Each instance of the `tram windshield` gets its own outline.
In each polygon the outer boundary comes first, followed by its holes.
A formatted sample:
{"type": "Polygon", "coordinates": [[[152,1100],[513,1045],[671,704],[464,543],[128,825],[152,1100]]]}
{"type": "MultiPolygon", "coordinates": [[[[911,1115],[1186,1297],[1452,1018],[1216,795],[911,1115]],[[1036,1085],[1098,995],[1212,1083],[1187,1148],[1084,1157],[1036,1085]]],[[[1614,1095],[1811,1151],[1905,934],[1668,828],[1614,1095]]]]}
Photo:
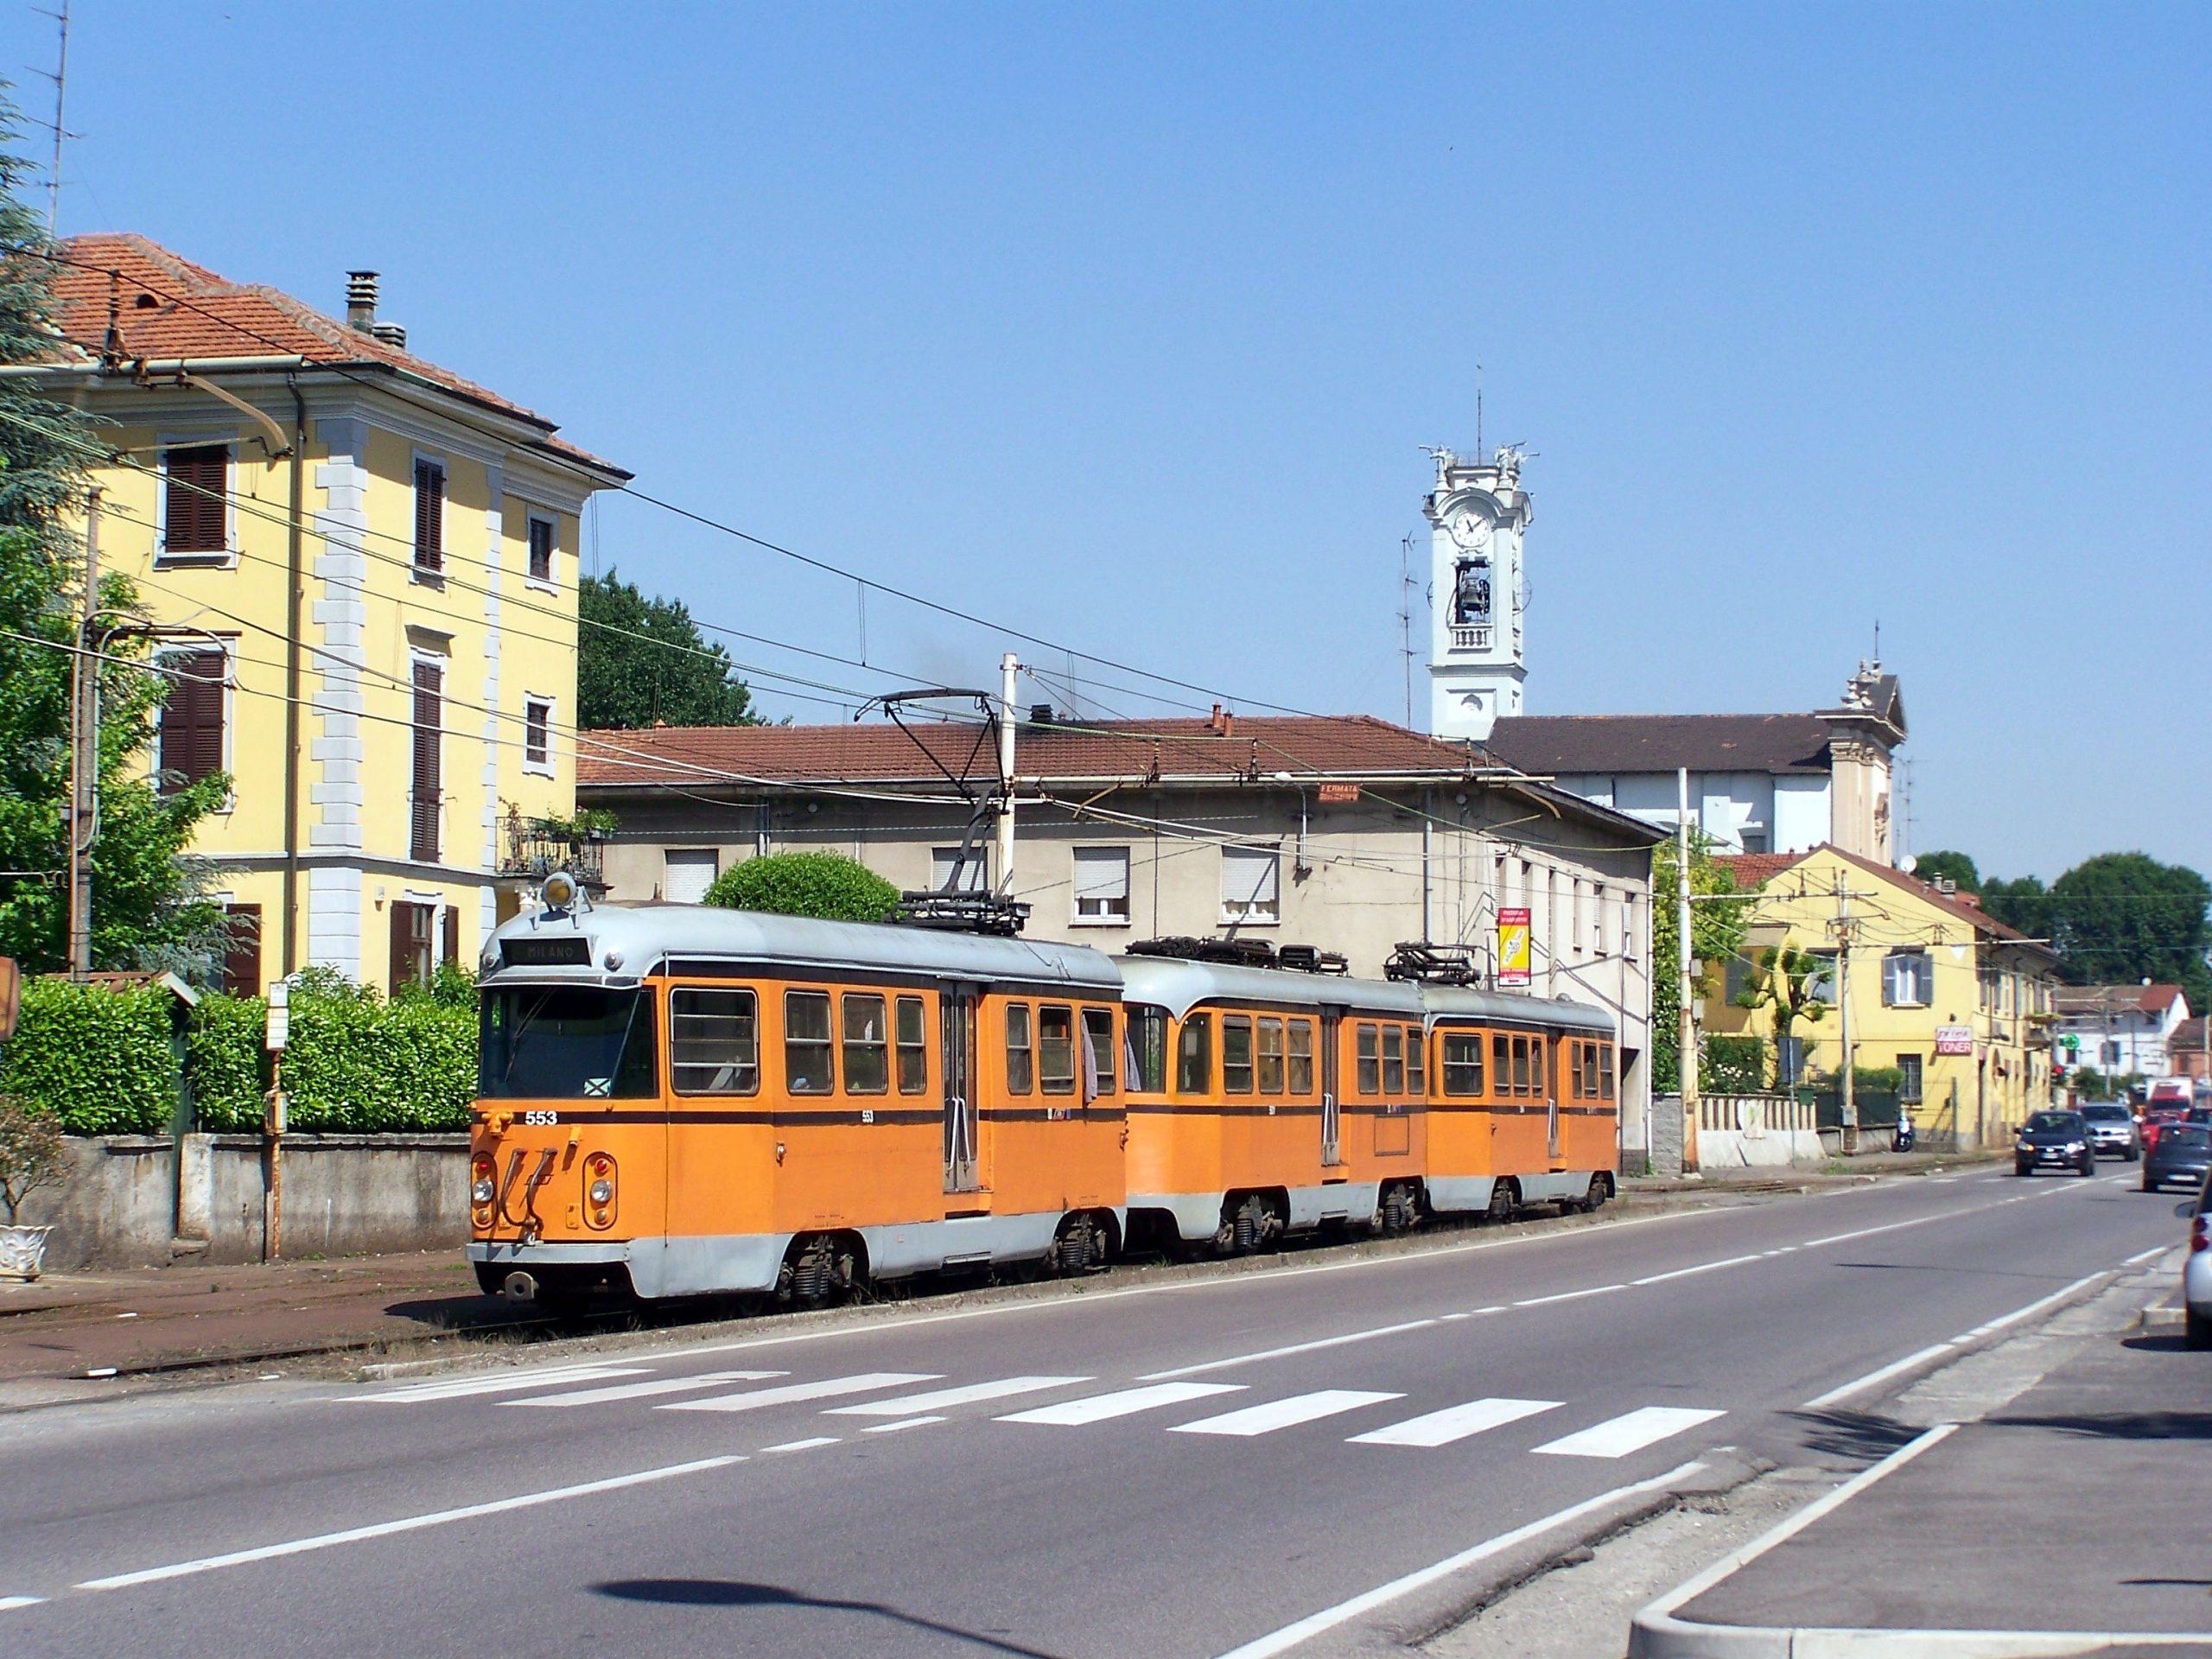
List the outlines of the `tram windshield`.
{"type": "Polygon", "coordinates": [[[526,986],[486,990],[481,998],[479,1094],[483,1098],[569,1099],[653,1097],[658,1092],[652,998],[644,991],[608,991],[588,988],[526,986]]]}

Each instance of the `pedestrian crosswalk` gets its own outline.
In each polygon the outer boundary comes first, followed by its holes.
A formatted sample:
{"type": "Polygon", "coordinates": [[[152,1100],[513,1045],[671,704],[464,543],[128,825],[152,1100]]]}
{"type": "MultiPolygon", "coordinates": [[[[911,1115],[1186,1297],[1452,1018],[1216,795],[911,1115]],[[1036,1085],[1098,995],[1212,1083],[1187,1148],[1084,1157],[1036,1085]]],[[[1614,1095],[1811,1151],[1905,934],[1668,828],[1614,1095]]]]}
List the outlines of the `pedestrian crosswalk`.
{"type": "MultiPolygon", "coordinates": [[[[1597,1459],[1624,1459],[1725,1416],[1718,1408],[1643,1405],[1577,1422],[1574,1406],[1562,1400],[1495,1396],[1424,1401],[1402,1391],[1339,1387],[1287,1391],[1260,1383],[1176,1380],[1113,1384],[1084,1375],[1024,1373],[961,1381],[933,1373],[882,1370],[806,1376],[776,1369],[738,1369],[656,1376],[654,1361],[618,1364],[582,1364],[440,1380],[346,1396],[366,1403],[422,1407],[462,1402],[543,1411],[636,1407],[641,1410],[731,1414],[789,1408],[816,1414],[826,1431],[847,1419],[862,1433],[877,1436],[961,1420],[1075,1431],[1110,1424],[1230,1441],[1289,1433],[1331,1435],[1351,1446],[1432,1452],[1503,1431],[1532,1418],[1563,1432],[1524,1449],[1535,1455],[1597,1459]]],[[[840,1443],[845,1428],[762,1447],[763,1451],[798,1450],[840,1443]]]]}

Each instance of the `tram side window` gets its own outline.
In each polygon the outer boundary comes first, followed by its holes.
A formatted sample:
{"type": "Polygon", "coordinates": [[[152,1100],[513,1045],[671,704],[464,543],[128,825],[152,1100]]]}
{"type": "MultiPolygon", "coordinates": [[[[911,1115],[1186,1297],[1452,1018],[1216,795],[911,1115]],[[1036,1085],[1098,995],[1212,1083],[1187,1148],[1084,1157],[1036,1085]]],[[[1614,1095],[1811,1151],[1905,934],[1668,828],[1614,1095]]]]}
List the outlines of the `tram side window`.
{"type": "Polygon", "coordinates": [[[1577,1082],[1577,1092],[1582,1098],[1593,1100],[1599,1097],[1599,1046],[1592,1041],[1577,1044],[1580,1074],[1577,1082]]]}
{"type": "Polygon", "coordinates": [[[1247,1094],[1253,1092],[1254,1080],[1253,1022],[1249,1016],[1224,1015],[1222,1023],[1222,1067],[1224,1091],[1227,1093],[1247,1094]]]}
{"type": "Polygon", "coordinates": [[[1529,1039],[1531,1095],[1540,1098],[1547,1094],[1546,1079],[1547,1042],[1541,1037],[1529,1039]]]}
{"type": "Polygon", "coordinates": [[[1289,1093],[1300,1096],[1311,1095],[1314,1091],[1313,1027],[1309,1020],[1293,1020],[1287,1022],[1287,1082],[1289,1093]]]}
{"type": "Polygon", "coordinates": [[[1026,1095],[1033,1091],[1034,1070],[1031,1007],[1025,1003],[1009,1002],[1005,1005],[1007,1066],[1007,1086],[1010,1093],[1026,1095]]]}
{"type": "Polygon", "coordinates": [[[1510,1065],[1511,1039],[1504,1033],[1492,1033],[1491,1048],[1491,1089],[1497,1096],[1509,1096],[1514,1093],[1510,1065]]]}
{"type": "Polygon", "coordinates": [[[788,990],[785,996],[785,1035],[786,1088],[792,1094],[820,1095],[830,1093],[835,1087],[831,1034],[830,997],[824,992],[788,990]]]}
{"type": "Polygon", "coordinates": [[[1211,1016],[1206,1013],[1186,1015],[1181,1022],[1178,1039],[1177,1090],[1180,1093],[1203,1095],[1211,1092],[1211,1016]]]}
{"type": "Polygon", "coordinates": [[[1528,1038],[1517,1036],[1511,1039],[1512,1058],[1511,1092],[1518,1097],[1532,1095],[1529,1046],[1528,1038]]]}
{"type": "Polygon", "coordinates": [[[1380,1039],[1378,1027],[1372,1024],[1360,1024],[1356,1029],[1356,1085],[1358,1093],[1363,1096],[1374,1096],[1381,1092],[1380,1039]]]}
{"type": "Polygon", "coordinates": [[[857,1095],[875,1095],[887,1092],[889,1053],[885,999],[881,995],[846,993],[842,999],[844,1074],[846,1092],[857,1095]]]}
{"type": "Polygon", "coordinates": [[[1382,1088],[1386,1096],[1395,1097],[1402,1096],[1405,1090],[1404,1027],[1393,1025],[1382,1027],[1382,1088]]]}
{"type": "Polygon", "coordinates": [[[912,1095],[925,1093],[928,1087],[928,1053],[925,1011],[922,998],[900,995],[895,1005],[898,1087],[901,1094],[912,1095]]]}
{"type": "Polygon", "coordinates": [[[1116,1092],[1116,1084],[1113,1017],[1109,1007],[1084,1007],[1082,1012],[1086,1060],[1094,1085],[1088,1092],[1094,1097],[1110,1096],[1116,1092]]]}
{"type": "Polygon", "coordinates": [[[1426,1065],[1425,1033],[1420,1027],[1406,1027],[1407,1085],[1409,1095],[1422,1096],[1426,1093],[1426,1065]]]}
{"type": "Polygon", "coordinates": [[[1443,1035],[1441,1051],[1441,1078],[1444,1095],[1454,1097],[1479,1096],[1484,1088],[1483,1037],[1478,1033],[1448,1033],[1443,1035]]]}
{"type": "Polygon", "coordinates": [[[1613,1046],[1610,1043],[1599,1045],[1600,1057],[1599,1077],[1600,1099],[1610,1102],[1615,1100],[1615,1058],[1613,1046]]]}
{"type": "Polygon", "coordinates": [[[1259,1093],[1281,1096],[1284,1091],[1286,1074],[1284,1022],[1281,1019],[1263,1017],[1257,1020],[1257,1080],[1259,1093]]]}
{"type": "Polygon", "coordinates": [[[754,1094],[759,1087],[756,999],[753,991],[676,988],[670,994],[671,1068],[674,1090],[678,1095],[754,1094]]]}
{"type": "Polygon", "coordinates": [[[1065,1005],[1045,1005],[1039,1009],[1038,1070],[1042,1093],[1049,1095],[1067,1095],[1076,1091],[1076,1068],[1073,1009],[1065,1005]]]}
{"type": "Polygon", "coordinates": [[[1166,1088],[1167,1017],[1165,1008],[1148,1005],[1128,1006],[1125,1013],[1126,1068],[1130,1090],[1148,1093],[1164,1093],[1166,1088]]]}

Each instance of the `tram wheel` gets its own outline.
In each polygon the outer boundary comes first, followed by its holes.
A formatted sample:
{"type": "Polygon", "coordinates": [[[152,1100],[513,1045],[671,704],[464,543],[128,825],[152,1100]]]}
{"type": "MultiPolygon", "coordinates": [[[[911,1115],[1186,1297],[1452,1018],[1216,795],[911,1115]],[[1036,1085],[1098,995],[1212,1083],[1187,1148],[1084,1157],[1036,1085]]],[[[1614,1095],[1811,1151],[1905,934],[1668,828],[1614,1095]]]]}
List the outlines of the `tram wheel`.
{"type": "Polygon", "coordinates": [[[855,1259],[850,1250],[834,1234],[820,1233],[795,1239],[779,1273],[776,1294],[778,1301],[797,1307],[811,1308],[827,1305],[836,1295],[852,1287],[855,1277],[855,1259]]]}
{"type": "Polygon", "coordinates": [[[1503,1224],[1513,1220],[1518,1207],[1518,1185],[1509,1179],[1494,1182],[1485,1217],[1491,1224],[1503,1224]]]}

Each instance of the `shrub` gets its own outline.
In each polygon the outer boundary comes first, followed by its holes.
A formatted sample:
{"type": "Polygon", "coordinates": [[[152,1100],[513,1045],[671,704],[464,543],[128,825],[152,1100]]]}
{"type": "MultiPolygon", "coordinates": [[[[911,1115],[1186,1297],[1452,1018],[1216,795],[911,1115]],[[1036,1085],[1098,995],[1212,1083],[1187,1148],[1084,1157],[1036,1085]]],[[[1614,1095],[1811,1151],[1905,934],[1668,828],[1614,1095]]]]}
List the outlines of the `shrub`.
{"type": "Polygon", "coordinates": [[[887,881],[850,858],[827,851],[772,854],[740,863],[721,875],[708,890],[704,902],[723,907],[835,920],[880,922],[890,919],[898,908],[900,893],[887,881]]]}
{"type": "Polygon", "coordinates": [[[473,1006],[454,1007],[426,993],[385,1003],[371,992],[294,995],[283,1070],[291,1130],[353,1133],[466,1128],[476,1085],[477,1021],[473,1006]]]}
{"type": "Polygon", "coordinates": [[[34,1191],[59,1183],[67,1173],[66,1148],[60,1128],[52,1116],[33,1110],[16,1099],[0,1096],[0,1205],[5,1205],[7,1224],[16,1225],[20,1207],[34,1191]]]}
{"type": "Polygon", "coordinates": [[[206,1130],[258,1130],[264,1116],[266,1003],[261,999],[213,995],[205,996],[195,1009],[187,1034],[186,1078],[193,1094],[198,1126],[206,1130]]]}
{"type": "Polygon", "coordinates": [[[0,1063],[0,1076],[9,1094],[73,1135],[160,1133],[168,1128],[176,1103],[180,1072],[171,1043],[172,995],[156,987],[115,988],[40,977],[23,983],[18,1027],[0,1063]]]}
{"type": "Polygon", "coordinates": [[[1765,1090],[1770,1072],[1765,1040],[1758,1037],[1714,1035],[1705,1038],[1700,1073],[1701,1087],[1711,1092],[1728,1094],[1758,1093],[1765,1090]]]}

